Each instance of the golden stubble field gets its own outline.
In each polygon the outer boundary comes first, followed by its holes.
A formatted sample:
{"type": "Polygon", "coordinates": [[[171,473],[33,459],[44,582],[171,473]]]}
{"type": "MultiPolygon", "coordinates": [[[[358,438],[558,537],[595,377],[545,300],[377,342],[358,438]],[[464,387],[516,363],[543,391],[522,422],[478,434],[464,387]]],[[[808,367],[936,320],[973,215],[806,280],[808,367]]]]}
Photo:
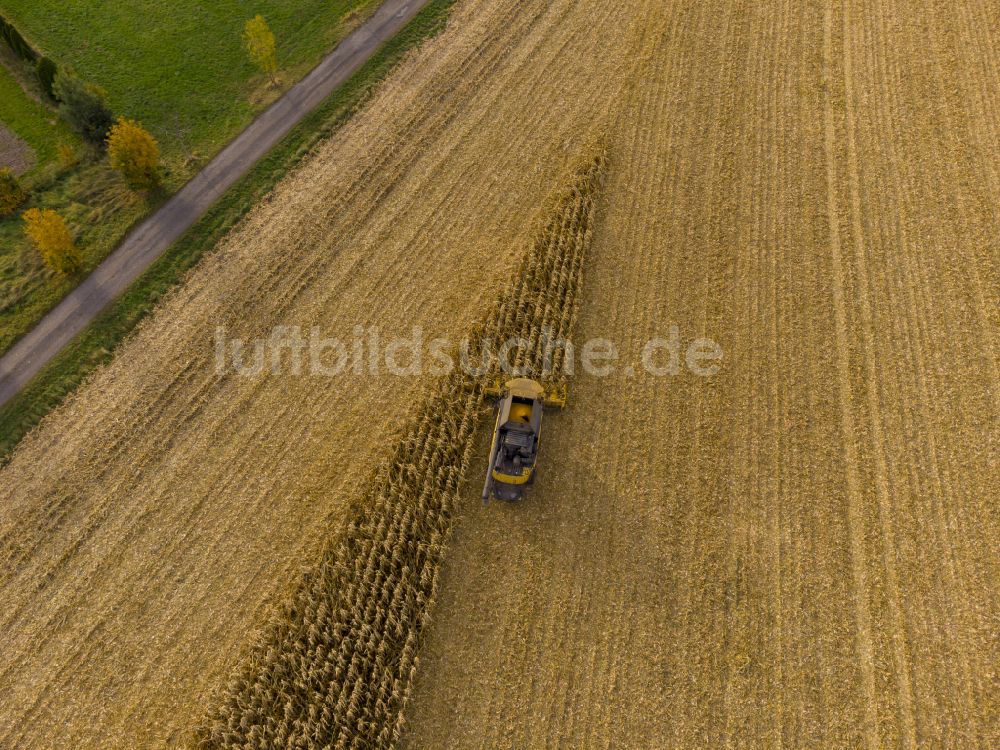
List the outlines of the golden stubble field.
{"type": "Polygon", "coordinates": [[[576,337],[609,337],[633,365],[644,342],[677,326],[684,341],[709,336],[726,352],[718,375],[574,377],[569,410],[548,420],[540,480],[524,505],[480,507],[477,490],[485,459],[472,463],[405,719],[407,747],[986,747],[1000,742],[998,497],[1000,120],[999,7],[992,1],[663,2],[464,0],[447,31],[406,62],[371,103],[224,242],[100,373],[28,438],[0,476],[0,747],[170,747],[201,719],[273,605],[284,598],[325,538],[338,535],[348,500],[392,446],[391,437],[425,383],[389,376],[344,380],[218,376],[212,365],[215,327],[241,338],[265,335],[274,325],[316,326],[345,337],[355,324],[457,337],[482,317],[522,256],[542,202],[581,143],[603,133],[610,159],[584,285],[576,337]]]}

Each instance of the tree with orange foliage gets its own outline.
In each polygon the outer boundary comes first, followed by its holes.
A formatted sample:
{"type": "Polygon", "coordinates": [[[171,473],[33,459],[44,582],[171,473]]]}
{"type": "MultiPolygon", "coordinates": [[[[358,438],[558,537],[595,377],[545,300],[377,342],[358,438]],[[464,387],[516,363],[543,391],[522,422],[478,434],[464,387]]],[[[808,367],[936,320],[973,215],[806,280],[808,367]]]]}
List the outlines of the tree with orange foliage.
{"type": "Polygon", "coordinates": [[[158,182],[159,148],[155,138],[137,122],[120,116],[109,131],[106,142],[111,166],[122,174],[132,187],[143,189],[154,186],[158,182]]]}
{"type": "Polygon", "coordinates": [[[77,272],[82,264],[82,260],[65,220],[55,210],[31,208],[21,215],[25,223],[24,232],[33,243],[40,254],[46,266],[60,273],[67,275],[77,272]]]}

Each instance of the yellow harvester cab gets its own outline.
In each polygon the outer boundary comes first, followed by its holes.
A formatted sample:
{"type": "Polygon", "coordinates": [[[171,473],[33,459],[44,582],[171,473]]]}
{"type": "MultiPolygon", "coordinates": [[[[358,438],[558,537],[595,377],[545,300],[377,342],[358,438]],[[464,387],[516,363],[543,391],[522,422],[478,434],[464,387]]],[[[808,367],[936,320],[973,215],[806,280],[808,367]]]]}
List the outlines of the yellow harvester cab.
{"type": "Polygon", "coordinates": [[[525,490],[534,480],[540,442],[542,416],[545,405],[563,406],[565,402],[564,397],[547,397],[544,387],[536,381],[524,377],[508,381],[502,388],[493,391],[499,395],[496,408],[497,418],[491,446],[490,465],[483,493],[483,501],[487,503],[491,496],[501,500],[514,501],[523,497],[525,490]]]}

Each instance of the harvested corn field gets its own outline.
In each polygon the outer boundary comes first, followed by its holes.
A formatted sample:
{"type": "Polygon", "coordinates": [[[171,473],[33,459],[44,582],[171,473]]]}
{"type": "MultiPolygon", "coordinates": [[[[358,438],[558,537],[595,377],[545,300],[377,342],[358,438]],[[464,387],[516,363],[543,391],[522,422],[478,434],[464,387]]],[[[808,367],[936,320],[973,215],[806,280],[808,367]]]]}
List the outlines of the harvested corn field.
{"type": "MultiPolygon", "coordinates": [[[[989,747],[998,744],[1000,413],[998,236],[1000,232],[999,8],[993,0],[909,3],[887,0],[785,2],[620,0],[464,0],[446,31],[407,61],[373,99],[208,258],[99,374],[32,434],[1,473],[0,747],[363,746],[416,748],[989,747]],[[219,370],[217,339],[264,340],[280,325],[348,338],[356,325],[394,335],[417,326],[454,340],[488,320],[499,288],[524,283],[556,207],[546,200],[598,134],[609,154],[602,188],[587,197],[590,232],[574,340],[608,339],[621,355],[604,374],[579,368],[569,379],[569,409],[547,421],[539,479],[523,503],[482,507],[477,494],[488,447],[465,382],[371,373],[348,379],[219,370]],[[445,429],[449,450],[409,469],[409,457],[431,443],[445,429]],[[711,338],[724,354],[700,369],[690,347],[711,338]],[[382,552],[397,518],[403,557],[390,565],[382,552]],[[641,356],[652,340],[664,343],[655,362],[641,356]],[[421,526],[409,507],[425,507],[433,520],[421,526]],[[448,422],[427,419],[453,401],[448,422]]],[[[535,321],[537,289],[524,285],[509,310],[535,321]]]]}
{"type": "Polygon", "coordinates": [[[569,186],[553,197],[551,213],[514,281],[471,345],[484,369],[476,377],[460,368],[436,384],[398,442],[395,455],[366,488],[354,508],[346,532],[323,551],[320,563],[303,578],[288,607],[274,622],[227,690],[222,710],[201,728],[196,743],[201,748],[308,747],[366,748],[395,746],[416,666],[417,655],[434,600],[441,560],[450,531],[454,499],[464,481],[473,443],[472,437],[483,410],[483,386],[502,376],[501,363],[488,342],[523,341],[507,354],[516,369],[554,384],[563,382],[563,350],[545,346],[545,331],[557,341],[569,340],[576,319],[583,264],[590,238],[604,160],[601,152],[584,164],[569,186]]]}

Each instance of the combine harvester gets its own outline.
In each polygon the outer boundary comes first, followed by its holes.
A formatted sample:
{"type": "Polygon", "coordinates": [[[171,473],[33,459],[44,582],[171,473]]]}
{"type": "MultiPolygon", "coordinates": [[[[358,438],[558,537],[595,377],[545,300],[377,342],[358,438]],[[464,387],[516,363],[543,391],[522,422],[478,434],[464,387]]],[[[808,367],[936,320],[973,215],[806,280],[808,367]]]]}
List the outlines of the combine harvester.
{"type": "Polygon", "coordinates": [[[482,497],[485,505],[491,497],[510,502],[520,500],[534,481],[540,441],[542,416],[545,407],[564,408],[566,403],[565,389],[548,392],[539,382],[526,378],[509,380],[503,387],[486,387],[485,394],[496,398],[497,417],[491,446],[489,467],[482,497]]]}

